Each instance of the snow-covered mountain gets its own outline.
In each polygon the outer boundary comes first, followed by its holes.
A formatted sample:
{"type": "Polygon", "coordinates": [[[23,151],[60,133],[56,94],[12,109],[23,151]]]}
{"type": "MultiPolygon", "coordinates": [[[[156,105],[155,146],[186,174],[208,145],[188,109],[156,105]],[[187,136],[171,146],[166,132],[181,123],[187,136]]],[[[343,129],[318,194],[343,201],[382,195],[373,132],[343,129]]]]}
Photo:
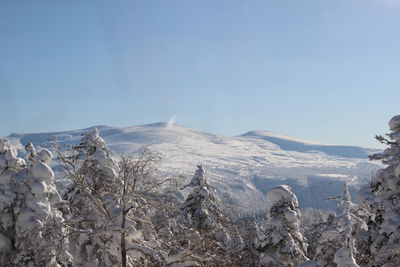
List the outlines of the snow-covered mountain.
{"type": "Polygon", "coordinates": [[[347,176],[355,176],[353,187],[370,180],[373,171],[379,168],[378,164],[369,161],[367,155],[377,150],[360,147],[350,146],[327,145],[282,135],[266,131],[252,131],[239,136],[232,137],[213,134],[180,126],[163,123],[156,123],[147,125],[123,128],[104,126],[97,126],[80,130],[49,133],[15,133],[5,137],[23,153],[23,146],[30,142],[37,146],[79,144],[81,140],[81,134],[97,128],[112,150],[118,153],[136,153],[145,146],[154,151],[161,152],[164,157],[159,168],[165,175],[185,175],[188,179],[192,176],[197,165],[202,164],[208,172],[209,179],[225,199],[240,204],[244,208],[250,204],[251,209],[261,208],[265,203],[264,193],[270,188],[278,184],[285,183],[291,185],[298,196],[301,205],[319,208],[333,206],[322,201],[314,201],[334,194],[342,188],[340,179],[347,176]]]}

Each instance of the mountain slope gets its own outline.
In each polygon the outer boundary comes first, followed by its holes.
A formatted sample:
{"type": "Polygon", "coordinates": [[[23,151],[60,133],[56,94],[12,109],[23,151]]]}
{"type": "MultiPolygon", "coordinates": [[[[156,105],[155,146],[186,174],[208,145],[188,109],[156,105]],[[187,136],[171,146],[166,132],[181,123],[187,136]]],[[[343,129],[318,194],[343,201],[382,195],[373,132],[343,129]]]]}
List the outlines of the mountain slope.
{"type": "Polygon", "coordinates": [[[274,133],[267,131],[250,131],[240,136],[244,137],[262,139],[269,142],[273,143],[277,145],[283,150],[289,151],[306,152],[319,151],[329,155],[347,158],[365,158],[376,150],[360,147],[354,146],[328,145],[310,141],[300,139],[274,133]]]}
{"type": "MultiPolygon", "coordinates": [[[[270,187],[278,183],[289,183],[299,188],[312,181],[317,177],[338,181],[345,176],[357,176],[355,183],[369,180],[372,170],[377,169],[379,165],[369,162],[366,156],[375,150],[361,147],[326,145],[281,135],[265,131],[254,131],[235,137],[221,136],[192,129],[181,126],[161,123],[123,128],[104,126],[96,126],[111,148],[118,153],[136,153],[145,146],[154,151],[162,153],[163,157],[160,168],[165,175],[175,175],[182,174],[189,178],[194,172],[196,165],[201,164],[205,166],[210,180],[224,197],[243,206],[249,205],[253,208],[261,208],[265,203],[263,193],[270,187]]],[[[86,129],[51,133],[26,133],[12,134],[7,138],[22,151],[24,145],[31,141],[35,146],[63,145],[80,143],[82,133],[90,131],[96,127],[91,127],[86,129]]],[[[302,194],[309,194],[303,188],[302,194]]],[[[303,197],[299,196],[300,202],[303,197]]]]}

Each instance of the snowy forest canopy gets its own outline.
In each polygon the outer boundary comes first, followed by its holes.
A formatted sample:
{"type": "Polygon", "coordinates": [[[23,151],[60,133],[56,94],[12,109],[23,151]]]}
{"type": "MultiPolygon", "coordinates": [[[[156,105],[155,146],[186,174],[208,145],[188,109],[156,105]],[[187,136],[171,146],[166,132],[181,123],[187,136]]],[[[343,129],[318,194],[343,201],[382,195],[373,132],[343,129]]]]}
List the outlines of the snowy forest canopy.
{"type": "Polygon", "coordinates": [[[81,143],[65,152],[58,151],[56,156],[48,149],[37,150],[31,143],[27,143],[25,160],[17,156],[17,150],[4,139],[0,139],[0,266],[9,266],[304,266],[400,266],[400,116],[395,116],[389,121],[390,134],[375,137],[389,147],[384,152],[371,155],[371,160],[379,160],[387,166],[373,175],[371,182],[358,191],[358,203],[352,202],[347,181],[343,181],[343,194],[329,198],[337,205],[337,213],[316,210],[301,212],[298,199],[289,185],[278,185],[266,192],[267,206],[264,214],[239,214],[234,206],[224,203],[218,196],[215,188],[208,182],[206,170],[201,165],[197,166],[193,177],[189,183],[181,177],[158,177],[156,171],[161,155],[144,148],[138,155],[114,155],[96,129],[83,135],[81,143]],[[50,166],[54,156],[61,162],[68,184],[57,185],[54,172],[50,166]]]}

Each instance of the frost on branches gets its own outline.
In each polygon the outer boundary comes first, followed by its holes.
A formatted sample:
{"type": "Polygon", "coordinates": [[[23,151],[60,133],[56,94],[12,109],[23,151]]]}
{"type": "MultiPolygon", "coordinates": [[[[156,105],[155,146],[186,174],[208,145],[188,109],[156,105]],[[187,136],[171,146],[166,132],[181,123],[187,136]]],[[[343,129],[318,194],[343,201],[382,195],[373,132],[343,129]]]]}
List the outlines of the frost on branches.
{"type": "Polygon", "coordinates": [[[18,189],[15,183],[16,176],[25,168],[25,161],[17,156],[15,148],[7,144],[6,139],[0,139],[0,262],[11,262],[12,258],[16,252],[14,243],[16,238],[14,211],[14,205],[18,193],[18,189]]]}
{"type": "Polygon", "coordinates": [[[66,243],[59,241],[63,235],[62,221],[63,223],[62,213],[56,209],[63,205],[54,183],[54,174],[48,164],[53,160],[50,151],[44,149],[37,154],[31,142],[26,146],[27,154],[27,165],[22,159],[17,158],[15,149],[7,144],[4,140],[0,140],[1,190],[1,215],[0,258],[5,259],[3,252],[8,250],[8,261],[17,266],[59,266],[59,262],[63,262],[66,266],[70,261],[70,255],[64,251],[68,248],[62,246],[66,243]]]}
{"type": "Polygon", "coordinates": [[[268,212],[268,223],[265,238],[261,244],[261,260],[263,266],[296,266],[296,265],[309,259],[306,257],[307,245],[306,240],[300,232],[300,212],[297,198],[291,190],[290,186],[284,185],[273,187],[267,194],[267,199],[271,206],[268,212]]]}
{"type": "Polygon", "coordinates": [[[383,153],[371,155],[370,159],[381,160],[387,167],[376,172],[373,178],[371,185],[372,197],[367,196],[365,197],[371,199],[371,206],[372,210],[375,214],[370,223],[371,238],[373,241],[371,245],[371,252],[375,257],[374,264],[388,266],[397,266],[400,262],[400,170],[400,115],[392,118],[389,122],[391,133],[387,135],[388,139],[382,136],[377,136],[376,139],[389,146],[383,153]]]}
{"type": "Polygon", "coordinates": [[[70,202],[71,212],[68,222],[71,231],[70,244],[72,253],[74,257],[74,266],[129,266],[149,264],[149,262],[156,262],[160,261],[154,250],[158,245],[150,233],[144,237],[144,233],[151,232],[152,224],[141,217],[147,208],[146,199],[141,195],[148,179],[155,159],[154,155],[145,151],[140,156],[137,161],[127,156],[122,156],[117,163],[113,158],[105,142],[99,135],[96,128],[91,133],[84,134],[81,145],[74,148],[71,155],[62,157],[65,168],[73,184],[64,197],[70,202]]]}
{"type": "Polygon", "coordinates": [[[213,188],[208,184],[205,171],[202,166],[198,166],[194,176],[189,184],[184,187],[192,187],[193,189],[187,198],[184,204],[183,204],[181,216],[185,217],[189,221],[189,225],[195,229],[201,231],[207,231],[212,232],[215,238],[227,245],[231,242],[231,238],[223,225],[226,219],[221,212],[219,204],[220,200],[216,195],[213,188]]]}
{"type": "Polygon", "coordinates": [[[340,215],[337,218],[340,228],[341,244],[341,248],[335,252],[334,257],[334,261],[338,267],[358,267],[355,259],[355,255],[357,254],[355,239],[355,230],[353,226],[359,223],[364,227],[366,227],[366,225],[361,218],[359,218],[354,211],[354,205],[351,201],[347,180],[344,183],[344,190],[339,207],[341,211],[340,215]]]}
{"type": "Polygon", "coordinates": [[[258,226],[253,220],[250,220],[246,222],[247,226],[245,230],[244,241],[244,246],[242,252],[242,257],[241,266],[246,267],[259,267],[261,266],[261,262],[259,250],[259,246],[261,234],[260,230],[258,226]]]}
{"type": "Polygon", "coordinates": [[[347,180],[344,183],[344,191],[342,195],[329,200],[339,200],[338,206],[339,214],[326,230],[322,234],[318,241],[315,258],[318,263],[322,266],[355,267],[358,267],[355,257],[358,252],[356,249],[356,230],[360,228],[366,230],[366,225],[362,219],[358,215],[358,206],[353,204],[350,197],[347,180]]]}
{"type": "Polygon", "coordinates": [[[333,214],[329,214],[327,218],[311,225],[306,229],[304,234],[307,240],[309,245],[307,249],[308,257],[312,259],[315,259],[315,254],[316,256],[318,246],[319,246],[318,242],[320,239],[323,233],[329,230],[331,230],[335,228],[336,221],[335,220],[335,214],[331,213],[333,214]]]}
{"type": "Polygon", "coordinates": [[[189,184],[183,188],[191,187],[192,191],[188,196],[182,206],[181,211],[178,217],[178,226],[181,230],[179,236],[186,237],[187,241],[182,246],[179,253],[170,256],[167,262],[174,264],[170,266],[203,266],[204,264],[214,266],[235,266],[237,258],[237,254],[232,247],[232,241],[228,226],[229,220],[226,215],[224,216],[220,206],[220,201],[216,195],[213,187],[208,184],[205,170],[202,166],[198,166],[194,176],[189,184]]]}

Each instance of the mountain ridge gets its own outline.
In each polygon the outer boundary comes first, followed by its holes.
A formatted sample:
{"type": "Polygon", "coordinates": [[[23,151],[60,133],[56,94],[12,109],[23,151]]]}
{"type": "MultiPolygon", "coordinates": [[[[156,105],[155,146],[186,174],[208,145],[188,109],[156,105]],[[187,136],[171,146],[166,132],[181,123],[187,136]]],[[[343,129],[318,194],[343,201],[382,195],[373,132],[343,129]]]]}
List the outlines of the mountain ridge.
{"type": "Polygon", "coordinates": [[[307,139],[295,137],[267,130],[251,130],[246,132],[242,134],[232,136],[228,135],[224,135],[216,133],[212,133],[205,131],[197,129],[187,127],[182,125],[176,124],[171,124],[167,122],[154,122],[156,123],[143,124],[134,126],[120,127],[105,125],[96,125],[88,127],[75,130],[50,131],[46,132],[37,132],[33,133],[27,132],[14,132],[4,138],[17,137],[25,135],[58,135],[66,133],[69,133],[90,131],[96,128],[104,134],[105,130],[117,129],[122,130],[134,128],[145,127],[165,128],[174,127],[179,127],[187,129],[199,133],[217,136],[232,137],[238,137],[265,136],[271,138],[275,138],[284,139],[289,141],[296,142],[313,145],[326,146],[354,147],[375,151],[380,150],[377,148],[372,148],[363,146],[355,145],[328,144],[307,139]]]}
{"type": "MultiPolygon", "coordinates": [[[[297,187],[299,183],[307,185],[311,180],[315,184],[315,176],[319,179],[339,182],[346,176],[357,176],[352,185],[357,186],[370,180],[371,172],[379,168],[379,164],[368,161],[367,155],[377,150],[364,147],[328,145],[265,131],[251,131],[238,136],[224,136],[193,129],[178,125],[165,123],[154,123],[144,125],[125,127],[115,127],[103,125],[94,126],[78,130],[42,133],[14,133],[6,138],[24,154],[24,145],[30,142],[39,147],[61,147],[65,145],[76,145],[80,143],[82,134],[97,128],[111,149],[118,153],[137,154],[144,146],[162,154],[162,160],[159,165],[160,173],[164,175],[184,175],[188,179],[192,176],[196,165],[204,165],[208,173],[211,183],[218,189],[219,193],[232,201],[253,207],[265,205],[264,194],[269,187],[281,183],[288,183],[297,187]]],[[[310,192],[303,188],[301,192],[304,196],[310,192]]],[[[342,188],[339,184],[334,188],[342,188]]],[[[334,195],[338,192],[330,192],[334,195]]],[[[306,205],[316,205],[311,203],[306,205]]]]}

